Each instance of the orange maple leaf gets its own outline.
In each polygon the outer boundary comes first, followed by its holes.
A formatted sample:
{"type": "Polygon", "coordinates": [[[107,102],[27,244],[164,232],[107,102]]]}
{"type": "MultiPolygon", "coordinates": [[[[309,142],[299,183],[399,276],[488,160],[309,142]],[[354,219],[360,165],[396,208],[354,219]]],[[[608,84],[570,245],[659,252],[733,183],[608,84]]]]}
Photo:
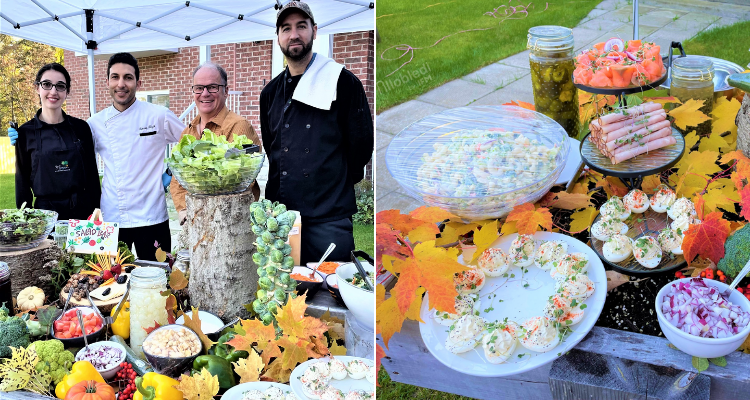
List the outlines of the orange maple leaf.
{"type": "Polygon", "coordinates": [[[597,173],[594,173],[596,177],[597,175],[595,187],[603,187],[608,196],[608,197],[615,196],[624,197],[628,192],[627,187],[618,178],[609,176],[605,177],[602,175],[597,173]]]}
{"type": "Polygon", "coordinates": [[[317,337],[321,337],[328,331],[328,327],[326,323],[317,318],[306,316],[304,314],[308,306],[305,302],[307,295],[302,295],[295,298],[290,298],[285,305],[278,309],[276,317],[279,328],[281,328],[285,336],[301,339],[309,342],[309,338],[313,336],[317,337]]]}
{"type": "Polygon", "coordinates": [[[380,223],[376,225],[376,263],[378,267],[382,267],[382,258],[384,255],[388,255],[398,259],[403,259],[410,253],[409,248],[405,245],[406,241],[400,233],[392,228],[390,224],[380,223]]]}
{"type": "Polygon", "coordinates": [[[161,326],[158,322],[154,320],[154,326],[150,327],[146,327],[142,328],[147,334],[147,335],[151,333],[153,331],[161,326]]]}
{"type": "Polygon", "coordinates": [[[685,258],[689,265],[697,255],[713,260],[715,264],[724,256],[725,252],[724,245],[730,232],[730,222],[724,219],[721,212],[716,211],[708,214],[702,223],[694,225],[691,224],[685,234],[682,246],[685,258]]]}
{"type": "Polygon", "coordinates": [[[261,351],[263,363],[268,366],[271,359],[277,357],[281,357],[281,351],[276,342],[276,333],[273,325],[266,326],[259,320],[241,320],[241,326],[245,333],[244,335],[235,335],[234,338],[226,343],[238,350],[253,351],[253,344],[257,342],[257,349],[261,351]]]}
{"type": "Polygon", "coordinates": [[[281,357],[282,361],[282,368],[292,370],[300,363],[307,361],[314,345],[310,342],[305,340],[294,340],[287,336],[282,336],[277,342],[284,350],[281,357]]]}
{"type": "Polygon", "coordinates": [[[697,194],[694,198],[694,203],[696,210],[698,219],[703,220],[704,218],[704,213],[705,201],[702,195],[701,194],[697,194]]]}
{"type": "Polygon", "coordinates": [[[512,100],[512,101],[508,103],[504,103],[501,105],[517,106],[534,111],[535,111],[535,105],[533,104],[517,100],[512,100]]]}
{"type": "Polygon", "coordinates": [[[746,185],[742,189],[738,190],[740,197],[740,203],[741,211],[740,216],[746,220],[750,221],[750,185],[746,185]]]}
{"type": "Polygon", "coordinates": [[[449,212],[438,207],[422,206],[410,212],[409,214],[412,218],[429,223],[435,224],[451,219],[458,219],[459,217],[449,212]]]}
{"type": "Polygon", "coordinates": [[[433,223],[426,223],[425,221],[418,219],[406,214],[401,214],[400,210],[385,210],[377,213],[376,218],[376,224],[388,224],[395,230],[405,234],[423,225],[431,225],[434,227],[435,233],[439,233],[438,227],[433,223]]]}
{"type": "Polygon", "coordinates": [[[525,203],[515,207],[507,217],[507,221],[515,221],[517,230],[519,234],[534,234],[538,229],[538,225],[548,230],[552,229],[552,215],[547,208],[540,208],[536,209],[532,203],[525,203]]]}
{"type": "Polygon", "coordinates": [[[543,207],[555,208],[569,210],[574,210],[588,207],[593,205],[591,202],[591,196],[587,194],[575,193],[569,193],[565,191],[561,191],[553,194],[555,196],[546,202],[542,202],[543,207]]]}
{"type": "MultiPolygon", "coordinates": [[[[378,343],[376,346],[376,378],[378,374],[382,365],[381,361],[386,355],[385,351],[378,343]]],[[[378,382],[376,380],[376,385],[379,386],[378,382]]]]}

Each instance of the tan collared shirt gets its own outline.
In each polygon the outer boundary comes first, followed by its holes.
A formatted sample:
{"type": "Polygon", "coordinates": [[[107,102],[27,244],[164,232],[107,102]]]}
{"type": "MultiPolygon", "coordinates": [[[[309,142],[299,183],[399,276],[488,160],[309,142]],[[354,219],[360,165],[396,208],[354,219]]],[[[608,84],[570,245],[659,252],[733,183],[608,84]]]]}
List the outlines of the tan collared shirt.
{"type": "MultiPolygon", "coordinates": [[[[209,129],[217,135],[225,136],[230,141],[234,135],[244,135],[253,141],[254,144],[261,146],[259,138],[252,126],[247,120],[225,107],[216,116],[206,123],[205,129],[209,129]]],[[[170,186],[170,191],[177,211],[186,209],[186,203],[185,198],[187,190],[180,185],[173,176],[170,186]]],[[[202,118],[198,114],[183,131],[181,135],[190,134],[199,140],[203,133],[198,131],[200,124],[202,118]]],[[[255,180],[252,185],[252,191],[257,201],[260,195],[260,188],[255,180]]]]}

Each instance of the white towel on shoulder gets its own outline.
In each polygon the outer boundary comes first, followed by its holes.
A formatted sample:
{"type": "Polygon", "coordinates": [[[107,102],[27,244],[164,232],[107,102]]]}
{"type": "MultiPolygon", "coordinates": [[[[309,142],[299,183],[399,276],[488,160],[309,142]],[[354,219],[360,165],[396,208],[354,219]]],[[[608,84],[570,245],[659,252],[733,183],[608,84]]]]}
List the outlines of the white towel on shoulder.
{"type": "Polygon", "coordinates": [[[331,110],[331,104],[336,98],[336,91],[338,79],[344,66],[337,63],[333,60],[320,54],[316,54],[314,60],[300,80],[293,94],[293,99],[322,110],[331,110]]]}

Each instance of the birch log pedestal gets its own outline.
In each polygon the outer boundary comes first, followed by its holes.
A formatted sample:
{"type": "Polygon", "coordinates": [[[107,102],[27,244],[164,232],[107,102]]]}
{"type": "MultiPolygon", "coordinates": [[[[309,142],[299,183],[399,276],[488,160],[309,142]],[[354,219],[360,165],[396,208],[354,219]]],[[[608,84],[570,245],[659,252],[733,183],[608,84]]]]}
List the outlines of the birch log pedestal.
{"type": "Polygon", "coordinates": [[[24,250],[8,252],[4,252],[0,251],[0,260],[7,263],[11,272],[11,288],[13,297],[16,297],[19,292],[26,287],[31,286],[36,286],[43,290],[48,298],[54,299],[58,296],[53,291],[51,269],[59,260],[62,255],[62,250],[57,246],[53,240],[46,239],[36,247],[24,250]]]}
{"type": "Polygon", "coordinates": [[[742,151],[744,155],[750,157],[750,96],[746,92],[736,119],[737,131],[737,149],[742,151]]]}
{"type": "Polygon", "coordinates": [[[237,316],[247,320],[251,314],[243,307],[254,300],[259,277],[252,259],[255,237],[251,230],[250,213],[249,206],[255,199],[250,189],[236,194],[209,196],[187,194],[186,199],[187,213],[188,217],[183,229],[187,229],[187,242],[190,253],[190,272],[188,290],[192,304],[200,309],[214,313],[226,322],[237,316]]]}

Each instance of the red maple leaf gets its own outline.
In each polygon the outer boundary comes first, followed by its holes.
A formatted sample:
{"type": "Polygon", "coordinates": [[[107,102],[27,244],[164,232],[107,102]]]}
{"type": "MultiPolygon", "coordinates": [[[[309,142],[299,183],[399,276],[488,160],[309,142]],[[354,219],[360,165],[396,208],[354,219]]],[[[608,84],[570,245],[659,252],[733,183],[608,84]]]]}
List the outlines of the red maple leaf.
{"type": "Polygon", "coordinates": [[[689,265],[695,257],[699,255],[716,263],[724,257],[725,251],[724,245],[730,232],[730,222],[724,219],[722,212],[716,211],[708,214],[702,223],[694,225],[690,225],[689,229],[685,232],[685,237],[682,244],[685,258],[689,265]]]}
{"type": "Polygon", "coordinates": [[[388,224],[376,224],[376,263],[379,269],[382,267],[382,255],[389,255],[399,259],[403,259],[412,252],[405,245],[405,241],[402,235],[388,224]]]}
{"type": "MultiPolygon", "coordinates": [[[[376,377],[379,373],[379,371],[382,365],[381,360],[383,358],[386,356],[385,350],[378,343],[376,346],[376,377]]],[[[379,386],[378,382],[376,380],[376,385],[379,386]]]]}
{"type": "Polygon", "coordinates": [[[156,324],[152,327],[148,327],[141,328],[148,334],[149,334],[153,331],[161,326],[157,321],[154,321],[154,324],[156,324]]]}
{"type": "Polygon", "coordinates": [[[531,103],[524,102],[519,100],[512,100],[512,101],[508,103],[504,103],[501,105],[519,106],[523,108],[535,111],[535,105],[531,103]]]}

